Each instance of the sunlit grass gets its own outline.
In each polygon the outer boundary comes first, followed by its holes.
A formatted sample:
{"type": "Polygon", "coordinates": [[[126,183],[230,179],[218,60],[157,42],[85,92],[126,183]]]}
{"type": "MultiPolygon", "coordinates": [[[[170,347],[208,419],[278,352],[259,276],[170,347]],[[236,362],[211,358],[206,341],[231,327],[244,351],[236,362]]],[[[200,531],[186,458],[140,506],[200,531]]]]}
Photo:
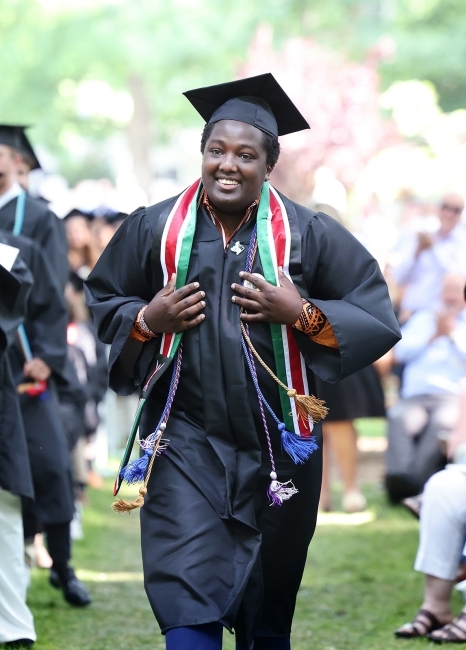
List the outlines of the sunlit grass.
{"type": "MultiPolygon", "coordinates": [[[[417,522],[401,509],[388,506],[382,494],[372,487],[365,489],[368,500],[368,512],[358,516],[339,513],[322,516],[311,547],[298,599],[293,634],[293,650],[400,650],[402,643],[393,637],[393,630],[411,618],[419,605],[422,591],[422,577],[412,570],[417,543],[417,522]]],[[[48,585],[47,572],[34,570],[29,595],[29,603],[35,617],[38,636],[37,650],[163,650],[164,642],[147,601],[143,587],[140,551],[138,513],[134,512],[129,516],[118,516],[111,511],[111,486],[109,480],[104,491],[89,491],[90,502],[85,513],[85,539],[75,544],[73,563],[79,575],[86,583],[93,598],[93,605],[83,610],[73,609],[64,602],[60,593],[48,585]]],[[[234,650],[234,638],[225,632],[224,650],[234,650]]],[[[428,647],[427,640],[410,642],[410,648],[428,647]]],[[[455,593],[454,604],[456,611],[461,607],[460,596],[455,593]]]]}

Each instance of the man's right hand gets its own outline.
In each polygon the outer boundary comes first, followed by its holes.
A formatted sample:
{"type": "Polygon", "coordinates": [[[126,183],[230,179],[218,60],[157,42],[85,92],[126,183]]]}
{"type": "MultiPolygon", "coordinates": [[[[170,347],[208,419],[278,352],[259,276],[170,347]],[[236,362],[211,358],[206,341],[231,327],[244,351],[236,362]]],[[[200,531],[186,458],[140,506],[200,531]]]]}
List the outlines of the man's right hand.
{"type": "Polygon", "coordinates": [[[199,283],[195,282],[184,286],[176,290],[176,274],[173,274],[167,285],[160,291],[156,295],[148,305],[144,313],[144,319],[148,327],[155,333],[174,333],[186,330],[196,326],[203,322],[205,315],[201,311],[205,308],[204,291],[198,291],[199,283]]]}

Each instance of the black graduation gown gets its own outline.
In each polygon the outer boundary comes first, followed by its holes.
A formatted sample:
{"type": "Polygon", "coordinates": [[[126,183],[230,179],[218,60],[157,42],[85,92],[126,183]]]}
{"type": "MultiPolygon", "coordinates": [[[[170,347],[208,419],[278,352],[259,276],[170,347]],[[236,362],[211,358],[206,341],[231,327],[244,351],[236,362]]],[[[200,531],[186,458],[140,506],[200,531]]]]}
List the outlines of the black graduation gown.
{"type": "MultiPolygon", "coordinates": [[[[49,261],[61,290],[63,291],[68,278],[69,266],[67,255],[68,251],[68,246],[63,222],[51,211],[46,203],[42,200],[35,199],[26,194],[23,228],[20,234],[37,242],[42,248],[49,261]]],[[[12,232],[14,227],[17,199],[16,197],[0,209],[0,229],[12,232]]]]}
{"type": "Polygon", "coordinates": [[[317,396],[325,401],[329,410],[325,422],[347,420],[353,420],[357,418],[385,417],[385,399],[382,384],[374,366],[370,365],[345,378],[333,384],[316,379],[316,386],[317,396]]]}
{"type": "MultiPolygon", "coordinates": [[[[67,314],[60,290],[55,282],[48,261],[37,243],[25,237],[19,237],[0,231],[0,241],[19,248],[22,257],[34,276],[34,284],[27,303],[27,313],[24,326],[33,354],[47,363],[52,370],[52,375],[48,382],[47,398],[43,399],[22,395],[18,398],[25,429],[35,493],[34,512],[37,518],[45,524],[64,523],[72,519],[74,508],[71,474],[71,462],[66,439],[60,418],[56,387],[56,382],[67,382],[69,378],[69,368],[67,364],[66,341],[67,314]]],[[[16,386],[25,381],[23,374],[24,357],[18,342],[15,341],[8,352],[16,386]]]]}
{"type": "Polygon", "coordinates": [[[34,494],[25,434],[15,387],[8,356],[7,349],[15,340],[18,325],[23,321],[26,310],[27,299],[33,280],[31,273],[19,257],[14,264],[11,272],[21,283],[21,290],[15,301],[14,305],[6,304],[0,299],[0,468],[0,488],[8,491],[15,495],[32,499],[34,494]]]}
{"type": "MultiPolygon", "coordinates": [[[[219,621],[249,643],[253,636],[283,636],[290,633],[295,601],[316,519],[321,479],[321,451],[315,452],[304,465],[297,466],[281,452],[277,428],[268,418],[279,482],[292,479],[299,492],[279,508],[269,507],[266,495],[271,468],[257,398],[241,351],[238,307],[231,302],[231,284],[244,268],[246,252],[237,256],[230,250],[225,251],[218,231],[201,206],[186,283],[198,280],[206,295],[205,322],[184,334],[181,378],[164,437],[170,440],[168,451],[156,460],[141,517],[145,588],[163,633],[173,627],[219,621]]],[[[314,373],[333,382],[373,361],[397,342],[399,333],[384,280],[374,259],[345,229],[328,216],[316,214],[282,197],[289,212],[296,210],[302,237],[302,271],[309,298],[326,314],[335,331],[341,350],[321,347],[296,331],[296,337],[307,364],[310,391],[314,391],[314,373]]],[[[114,236],[86,283],[88,300],[102,340],[112,344],[110,356],[110,386],[122,395],[132,393],[141,383],[159,340],[145,343],[131,376],[126,373],[119,359],[137,313],[161,287],[150,260],[154,228],[160,213],[173,200],[133,213],[114,236]]],[[[153,431],[164,405],[171,373],[167,371],[155,386],[142,417],[140,431],[142,438],[153,431]]],[[[268,323],[251,324],[251,340],[267,364],[275,368],[268,323]]],[[[278,387],[259,365],[258,374],[261,389],[274,410],[280,415],[278,387]]],[[[243,225],[235,237],[247,247],[254,220],[243,225]]],[[[263,272],[258,254],[252,271],[263,272]]],[[[321,429],[319,425],[314,430],[320,445],[321,429]]]]}

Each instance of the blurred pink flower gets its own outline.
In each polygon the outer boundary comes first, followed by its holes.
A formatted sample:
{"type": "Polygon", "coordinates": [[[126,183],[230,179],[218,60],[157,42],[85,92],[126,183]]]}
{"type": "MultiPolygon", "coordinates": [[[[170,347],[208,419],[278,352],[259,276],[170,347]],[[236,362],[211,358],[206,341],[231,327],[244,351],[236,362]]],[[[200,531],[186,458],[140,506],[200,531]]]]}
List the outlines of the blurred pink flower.
{"type": "Polygon", "coordinates": [[[348,190],[353,186],[362,170],[371,158],[384,148],[400,141],[394,122],[382,119],[379,102],[379,79],[377,68],[379,58],[368,52],[367,62],[357,63],[346,60],[343,55],[320,45],[312,39],[294,38],[288,40],[280,51],[274,50],[271,28],[267,25],[260,27],[250,48],[247,62],[239,69],[239,76],[244,77],[271,71],[309,122],[312,129],[287,136],[281,142],[282,154],[272,177],[274,184],[292,198],[304,203],[309,203],[313,191],[315,170],[324,165],[331,168],[348,190]]]}

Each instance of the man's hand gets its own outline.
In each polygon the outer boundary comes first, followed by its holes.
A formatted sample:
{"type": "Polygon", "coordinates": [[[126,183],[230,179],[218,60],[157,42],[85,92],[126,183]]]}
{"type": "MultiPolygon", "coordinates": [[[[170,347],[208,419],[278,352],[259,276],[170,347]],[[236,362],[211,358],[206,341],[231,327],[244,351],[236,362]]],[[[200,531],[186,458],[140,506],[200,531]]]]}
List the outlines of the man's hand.
{"type": "Polygon", "coordinates": [[[206,306],[203,299],[205,295],[204,291],[199,291],[199,282],[192,283],[175,290],[176,282],[176,274],[173,274],[167,285],[160,291],[156,295],[148,305],[144,313],[144,319],[148,327],[155,333],[175,333],[189,329],[203,322],[205,315],[199,312],[206,306]]]}
{"type": "Polygon", "coordinates": [[[432,248],[434,241],[432,235],[428,233],[424,232],[418,232],[418,240],[417,247],[415,255],[417,257],[425,250],[432,248]]]}
{"type": "Polygon", "coordinates": [[[51,369],[44,361],[39,358],[34,358],[30,361],[25,363],[23,367],[23,372],[25,377],[32,379],[35,381],[46,381],[50,377],[51,373],[51,369]]]}
{"type": "Polygon", "coordinates": [[[280,266],[279,271],[279,280],[280,286],[276,287],[253,274],[245,272],[239,274],[243,280],[247,280],[257,287],[257,291],[239,284],[233,284],[232,289],[240,295],[231,297],[233,302],[243,308],[256,313],[241,313],[240,318],[246,322],[254,322],[263,321],[273,323],[291,325],[297,321],[302,311],[302,299],[294,284],[287,278],[280,266]]]}
{"type": "Polygon", "coordinates": [[[436,317],[436,332],[434,338],[445,336],[449,336],[454,330],[456,321],[455,316],[448,312],[439,312],[436,317]]]}

